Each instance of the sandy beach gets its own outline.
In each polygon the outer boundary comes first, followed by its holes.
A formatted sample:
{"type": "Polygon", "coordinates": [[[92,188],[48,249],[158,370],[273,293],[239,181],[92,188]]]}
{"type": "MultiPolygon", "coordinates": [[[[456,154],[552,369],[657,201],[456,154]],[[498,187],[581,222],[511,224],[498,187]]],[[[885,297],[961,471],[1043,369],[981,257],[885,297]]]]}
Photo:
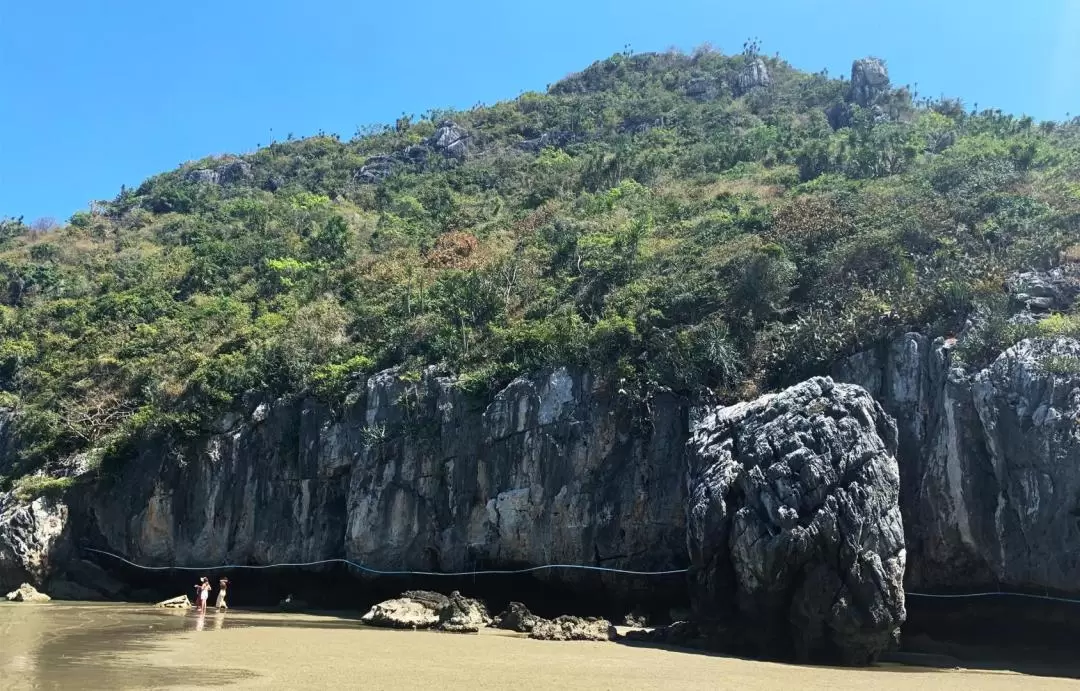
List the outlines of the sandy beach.
{"type": "Polygon", "coordinates": [[[234,688],[349,688],[558,689],[575,688],[608,689],[914,689],[929,691],[936,689],[1080,689],[1080,681],[1002,671],[948,670],[892,665],[863,669],[844,669],[768,663],[686,651],[610,643],[542,642],[496,631],[467,635],[382,630],[364,627],[353,618],[291,614],[229,612],[225,614],[162,611],[143,606],[52,603],[44,605],[0,605],[0,686],[6,689],[41,688],[153,688],[194,689],[223,686],[234,688]]]}

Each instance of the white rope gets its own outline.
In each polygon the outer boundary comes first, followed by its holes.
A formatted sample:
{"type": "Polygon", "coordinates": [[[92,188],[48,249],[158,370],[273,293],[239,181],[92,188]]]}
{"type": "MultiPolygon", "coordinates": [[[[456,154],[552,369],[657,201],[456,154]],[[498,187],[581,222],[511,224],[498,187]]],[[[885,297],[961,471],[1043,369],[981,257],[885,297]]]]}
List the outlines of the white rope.
{"type": "Polygon", "coordinates": [[[136,563],[114,553],[90,548],[83,548],[87,551],[105,555],[139,569],[153,571],[168,571],[172,570],[193,571],[205,571],[235,569],[253,569],[257,570],[287,567],[305,567],[336,563],[345,564],[364,572],[379,575],[449,576],[504,575],[522,574],[552,569],[563,569],[593,571],[640,576],[660,576],[686,573],[689,569],[685,568],[681,569],[650,571],[641,571],[589,565],[551,564],[518,569],[504,569],[446,572],[438,572],[407,570],[384,570],[376,569],[345,559],[338,558],[304,562],[287,562],[263,565],[224,564],[216,566],[149,566],[136,563]]]}

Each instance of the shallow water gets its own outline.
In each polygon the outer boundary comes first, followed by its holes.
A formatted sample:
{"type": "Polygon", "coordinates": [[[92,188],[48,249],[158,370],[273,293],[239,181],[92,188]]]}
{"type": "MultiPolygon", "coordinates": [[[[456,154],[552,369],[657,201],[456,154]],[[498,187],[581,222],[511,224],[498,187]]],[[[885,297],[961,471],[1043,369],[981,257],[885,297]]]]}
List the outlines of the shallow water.
{"type": "Polygon", "coordinates": [[[688,689],[920,689],[1080,689],[1080,681],[1003,672],[929,669],[909,666],[885,665],[869,669],[841,669],[774,664],[670,649],[606,643],[559,643],[532,641],[516,635],[488,630],[476,636],[370,629],[350,618],[291,614],[233,612],[206,615],[134,605],[53,603],[39,605],[1,603],[0,608],[0,689],[65,688],[95,689],[244,687],[251,688],[357,688],[564,689],[568,688],[613,689],[657,688],[688,689]]]}

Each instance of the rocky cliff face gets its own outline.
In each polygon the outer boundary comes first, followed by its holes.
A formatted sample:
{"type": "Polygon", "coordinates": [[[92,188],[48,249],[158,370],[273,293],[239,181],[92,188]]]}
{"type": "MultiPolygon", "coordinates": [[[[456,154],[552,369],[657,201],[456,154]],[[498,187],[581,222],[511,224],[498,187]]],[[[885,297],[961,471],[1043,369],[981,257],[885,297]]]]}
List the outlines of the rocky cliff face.
{"type": "Polygon", "coordinates": [[[1026,340],[1007,350],[985,369],[973,373],[954,363],[953,342],[910,333],[879,349],[854,356],[836,367],[836,378],[865,386],[897,420],[900,441],[901,503],[907,529],[909,554],[908,587],[917,590],[993,587],[1077,592],[1080,562],[1080,345],[1074,339],[1026,340]]]}
{"type": "MultiPolygon", "coordinates": [[[[147,564],[198,564],[302,562],[343,557],[374,568],[443,571],[558,563],[602,565],[640,570],[677,568],[686,564],[682,448],[686,439],[685,403],[664,393],[639,403],[584,374],[561,368],[541,377],[514,381],[485,407],[473,401],[449,379],[428,372],[412,383],[392,371],[374,375],[356,390],[339,416],[318,403],[249,401],[242,413],[221,420],[219,429],[185,452],[148,445],[90,498],[83,532],[92,535],[96,545],[147,564]]],[[[579,574],[552,571],[547,576],[572,582],[579,574]]],[[[612,589],[634,584],[635,580],[612,581],[612,589]]]]}
{"type": "Polygon", "coordinates": [[[899,476],[895,457],[896,431],[892,421],[864,390],[852,385],[837,385],[829,378],[816,378],[774,395],[766,395],[752,402],[707,411],[693,424],[689,456],[688,542],[695,569],[696,588],[692,600],[699,623],[717,619],[724,628],[735,627],[737,638],[753,640],[756,653],[808,660],[866,663],[897,640],[905,617],[903,579],[905,561],[904,534],[898,502],[899,476]]]}

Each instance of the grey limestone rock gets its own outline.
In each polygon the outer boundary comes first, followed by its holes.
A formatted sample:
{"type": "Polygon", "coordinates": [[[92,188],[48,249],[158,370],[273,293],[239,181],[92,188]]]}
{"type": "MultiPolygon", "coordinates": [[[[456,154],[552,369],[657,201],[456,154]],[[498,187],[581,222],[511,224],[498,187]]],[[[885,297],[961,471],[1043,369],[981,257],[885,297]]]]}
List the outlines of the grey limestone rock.
{"type": "Polygon", "coordinates": [[[0,586],[12,587],[24,581],[41,586],[50,574],[53,566],[53,550],[60,543],[68,517],[68,506],[62,502],[42,497],[27,503],[20,501],[12,493],[0,494],[0,586]]]}
{"type": "Polygon", "coordinates": [[[871,107],[880,95],[888,91],[890,83],[887,69],[884,62],[878,58],[871,57],[854,60],[851,70],[851,83],[850,100],[863,107],[871,107]]]}
{"type": "Polygon", "coordinates": [[[599,618],[563,615],[553,620],[539,619],[529,633],[529,638],[539,640],[562,641],[606,641],[615,639],[617,635],[615,630],[609,621],[599,618]]]}
{"type": "Polygon", "coordinates": [[[448,598],[446,604],[439,610],[439,621],[437,628],[442,631],[464,633],[474,633],[489,625],[492,621],[484,604],[480,601],[462,596],[460,592],[454,590],[448,598]]]}
{"type": "Polygon", "coordinates": [[[497,616],[493,622],[494,627],[514,631],[521,633],[529,633],[541,619],[535,615],[523,604],[519,602],[510,602],[506,610],[497,616]]]}
{"type": "Polygon", "coordinates": [[[784,391],[732,406],[699,411],[688,446],[689,477],[688,540],[695,576],[692,600],[698,622],[741,622],[759,654],[810,660],[836,660],[855,664],[868,662],[892,645],[906,616],[902,580],[905,563],[904,535],[898,501],[899,477],[895,458],[896,430],[891,420],[863,389],[816,377],[784,391]]]}
{"type": "Polygon", "coordinates": [[[756,88],[761,88],[768,87],[771,83],[771,77],[764,59],[760,57],[754,57],[749,59],[736,78],[735,89],[737,95],[744,94],[756,88]]]}
{"type": "Polygon", "coordinates": [[[439,123],[435,132],[430,138],[427,144],[437,151],[449,157],[463,159],[468,154],[469,132],[452,121],[447,120],[439,123]]]}

